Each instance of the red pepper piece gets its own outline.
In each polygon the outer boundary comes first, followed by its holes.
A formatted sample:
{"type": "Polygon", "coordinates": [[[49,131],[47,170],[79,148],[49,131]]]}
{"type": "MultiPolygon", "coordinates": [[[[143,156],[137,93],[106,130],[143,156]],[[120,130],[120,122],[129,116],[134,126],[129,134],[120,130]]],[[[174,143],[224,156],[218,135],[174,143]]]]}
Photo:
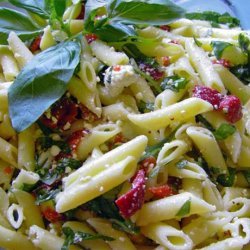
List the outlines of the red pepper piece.
{"type": "Polygon", "coordinates": [[[13,170],[14,169],[10,166],[6,166],[8,167],[5,167],[3,171],[4,171],[4,173],[8,175],[11,174],[12,174],[13,170]]]}
{"type": "Polygon", "coordinates": [[[170,57],[169,56],[165,56],[161,58],[162,62],[162,65],[166,67],[170,65],[171,64],[170,57]]]}
{"type": "Polygon", "coordinates": [[[242,118],[243,114],[242,113],[242,106],[239,98],[233,95],[227,95],[229,96],[225,96],[220,103],[219,108],[225,115],[226,120],[227,120],[232,123],[234,123],[238,121],[242,118]]]}
{"type": "Polygon", "coordinates": [[[60,221],[64,220],[63,219],[63,216],[57,212],[56,212],[54,208],[50,206],[46,206],[41,208],[42,215],[43,215],[45,219],[53,223],[60,221]]]}
{"type": "Polygon", "coordinates": [[[40,50],[40,47],[41,37],[39,36],[35,38],[32,42],[29,48],[32,53],[36,52],[36,51],[40,50]]]}
{"type": "Polygon", "coordinates": [[[213,105],[214,109],[218,109],[220,103],[223,97],[224,96],[217,91],[217,90],[204,86],[200,85],[196,85],[193,90],[193,96],[196,97],[200,98],[206,101],[207,101],[213,105]]]}
{"type": "Polygon", "coordinates": [[[85,37],[88,43],[89,44],[90,44],[98,38],[95,34],[89,33],[91,34],[86,34],[85,37]]]}
{"type": "Polygon", "coordinates": [[[121,214],[124,218],[129,218],[141,208],[144,202],[145,190],[146,185],[144,184],[146,183],[145,174],[144,170],[140,170],[139,169],[133,181],[132,185],[132,189],[123,195],[118,198],[115,202],[119,209],[121,214]]]}
{"type": "Polygon", "coordinates": [[[148,189],[150,193],[151,192],[154,196],[154,197],[158,199],[170,196],[178,193],[170,186],[166,184],[167,185],[164,185],[156,187],[151,187],[148,189]]]}

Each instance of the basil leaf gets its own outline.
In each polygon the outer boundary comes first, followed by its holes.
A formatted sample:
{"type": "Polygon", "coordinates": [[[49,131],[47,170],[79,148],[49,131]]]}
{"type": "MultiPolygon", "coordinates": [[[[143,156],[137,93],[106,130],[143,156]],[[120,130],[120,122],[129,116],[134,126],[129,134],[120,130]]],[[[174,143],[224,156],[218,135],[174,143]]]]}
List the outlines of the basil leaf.
{"type": "Polygon", "coordinates": [[[212,11],[206,11],[202,12],[198,12],[188,13],[184,16],[187,18],[193,20],[201,20],[210,21],[213,27],[219,27],[219,24],[228,24],[230,28],[231,27],[235,27],[240,26],[240,21],[236,18],[231,16],[227,13],[222,14],[212,11]]]}
{"type": "Polygon", "coordinates": [[[178,75],[173,75],[175,76],[170,76],[165,78],[161,84],[161,86],[160,84],[162,90],[170,89],[175,92],[179,92],[181,89],[185,89],[186,85],[188,84],[188,80],[186,78],[177,76],[178,75]]]}
{"type": "Polygon", "coordinates": [[[92,14],[94,10],[100,9],[105,6],[106,6],[107,2],[106,0],[88,0],[85,5],[85,15],[84,20],[85,20],[84,24],[85,23],[87,19],[88,19],[91,14],[92,11],[92,14]]]}
{"type": "Polygon", "coordinates": [[[35,25],[29,17],[22,13],[11,9],[0,7],[0,44],[6,44],[8,36],[11,31],[13,31],[24,41],[28,40],[35,37],[40,33],[42,32],[42,28],[39,27],[35,25]]]}
{"type": "Polygon", "coordinates": [[[15,130],[19,132],[24,130],[32,124],[56,101],[65,93],[68,83],[72,76],[80,60],[80,44],[77,42],[68,41],[70,42],[64,42],[50,48],[38,54],[25,66],[9,89],[8,96],[10,117],[11,117],[12,124],[15,130]]]}
{"type": "Polygon", "coordinates": [[[26,192],[31,192],[36,186],[36,184],[31,184],[23,183],[21,188],[20,189],[26,192]]]}
{"type": "Polygon", "coordinates": [[[65,240],[63,245],[61,248],[61,250],[69,250],[70,245],[79,243],[85,240],[92,240],[101,239],[107,241],[112,241],[115,239],[113,238],[99,234],[92,234],[79,231],[74,231],[69,227],[63,227],[62,230],[65,236],[65,240]]]}
{"type": "Polygon", "coordinates": [[[188,163],[188,161],[186,160],[180,160],[182,161],[178,161],[176,164],[176,166],[178,169],[182,169],[186,167],[188,163]]]}
{"type": "Polygon", "coordinates": [[[235,168],[230,168],[229,166],[228,170],[228,174],[229,175],[225,174],[218,175],[217,180],[217,182],[223,186],[224,187],[232,187],[234,183],[235,180],[236,170],[235,168]]]}
{"type": "Polygon", "coordinates": [[[219,128],[214,131],[216,132],[213,132],[214,135],[217,140],[223,140],[235,133],[236,129],[235,126],[234,126],[230,124],[225,123],[221,124],[219,128]]]}
{"type": "Polygon", "coordinates": [[[185,202],[177,213],[176,216],[178,216],[182,217],[189,214],[190,213],[191,203],[191,198],[189,199],[185,202]]]}
{"type": "Polygon", "coordinates": [[[171,22],[179,18],[184,16],[185,11],[179,6],[175,4],[169,0],[150,0],[146,1],[136,0],[131,1],[121,0],[113,0],[109,6],[109,14],[110,18],[114,21],[119,21],[128,24],[140,24],[159,25],[166,24],[171,22]]]}
{"type": "Polygon", "coordinates": [[[110,219],[111,223],[112,221],[112,226],[113,228],[118,230],[121,231],[131,234],[139,234],[140,232],[139,226],[138,228],[134,223],[133,223],[129,220],[125,220],[123,221],[114,219],[110,219]]]}
{"type": "Polygon", "coordinates": [[[8,0],[10,3],[17,7],[22,8],[33,13],[38,15],[39,16],[43,18],[47,18],[48,19],[50,15],[50,12],[47,5],[46,6],[46,1],[36,0],[8,0]]]}
{"type": "Polygon", "coordinates": [[[108,42],[114,42],[118,41],[123,40],[129,37],[135,37],[136,35],[134,28],[132,26],[128,26],[118,22],[108,22],[99,29],[95,29],[94,33],[102,40],[108,42]]]}
{"type": "Polygon", "coordinates": [[[38,192],[35,203],[38,205],[39,205],[44,202],[47,201],[54,199],[55,199],[55,196],[61,191],[58,189],[51,189],[53,190],[48,190],[44,191],[44,190],[38,192]]]}
{"type": "Polygon", "coordinates": [[[221,59],[222,56],[225,49],[229,47],[232,47],[233,45],[227,42],[216,41],[212,41],[211,44],[211,45],[213,48],[214,55],[215,55],[217,59],[221,59]]]}

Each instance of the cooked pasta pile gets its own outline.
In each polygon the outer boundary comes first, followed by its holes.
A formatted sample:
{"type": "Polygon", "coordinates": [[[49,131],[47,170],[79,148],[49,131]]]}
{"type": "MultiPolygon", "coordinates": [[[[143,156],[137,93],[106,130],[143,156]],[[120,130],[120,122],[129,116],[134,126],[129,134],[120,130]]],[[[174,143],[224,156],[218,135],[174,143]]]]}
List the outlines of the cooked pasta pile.
{"type": "Polygon", "coordinates": [[[0,20],[5,18],[4,13],[12,13],[14,19],[26,20],[27,31],[19,27],[11,31],[7,27],[0,27],[0,118],[0,247],[7,249],[20,249],[65,250],[69,249],[116,250],[153,249],[157,250],[226,249],[248,249],[250,240],[250,54],[250,36],[238,26],[237,19],[224,15],[208,12],[217,22],[195,15],[191,18],[183,9],[166,0],[147,3],[140,1],[110,1],[108,6],[101,2],[63,1],[65,5],[62,10],[51,2],[50,9],[43,9],[45,2],[24,5],[22,1],[11,0],[11,3],[28,11],[30,16],[0,7],[0,20]],[[155,8],[169,8],[169,16],[159,17],[151,11],[155,8]],[[138,8],[148,10],[153,14],[144,18],[138,8]],[[134,8],[138,16],[132,13],[134,8]]]}

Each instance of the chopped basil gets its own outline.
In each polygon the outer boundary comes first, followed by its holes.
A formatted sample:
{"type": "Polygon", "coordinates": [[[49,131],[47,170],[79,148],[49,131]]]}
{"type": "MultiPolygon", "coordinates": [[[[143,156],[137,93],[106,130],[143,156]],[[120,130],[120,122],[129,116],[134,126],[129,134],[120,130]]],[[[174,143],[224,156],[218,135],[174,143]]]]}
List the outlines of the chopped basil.
{"type": "Polygon", "coordinates": [[[178,169],[182,169],[186,167],[188,163],[188,161],[186,160],[180,160],[182,161],[178,161],[176,164],[176,166],[178,169]]]}
{"type": "Polygon", "coordinates": [[[190,213],[191,205],[191,198],[189,199],[185,202],[177,213],[176,216],[178,216],[182,217],[188,215],[190,213]]]}
{"type": "Polygon", "coordinates": [[[31,192],[33,189],[34,191],[34,189],[36,186],[36,184],[31,184],[23,183],[21,189],[22,190],[26,192],[31,192]]]}
{"type": "Polygon", "coordinates": [[[37,140],[38,145],[40,145],[42,150],[46,150],[53,146],[54,145],[59,147],[63,153],[67,153],[66,154],[71,152],[71,150],[69,146],[65,141],[60,140],[56,141],[58,140],[53,140],[52,138],[48,136],[43,136],[45,137],[39,137],[37,140]]]}
{"type": "Polygon", "coordinates": [[[145,113],[150,112],[154,110],[154,103],[147,103],[143,101],[140,101],[138,104],[138,108],[141,113],[145,113]]]}
{"type": "Polygon", "coordinates": [[[178,92],[182,89],[186,89],[185,88],[188,83],[188,80],[186,78],[177,76],[178,75],[174,75],[172,76],[166,77],[160,85],[162,90],[170,89],[176,92],[178,92]]]}
{"type": "Polygon", "coordinates": [[[218,175],[217,180],[217,182],[223,186],[224,187],[229,187],[233,186],[235,180],[236,170],[235,168],[230,168],[229,166],[228,170],[228,174],[229,175],[225,174],[218,175]]]}
{"type": "Polygon", "coordinates": [[[238,65],[234,67],[230,68],[230,71],[234,74],[246,85],[248,85],[250,82],[250,64],[245,64],[247,65],[238,65]]]}
{"type": "Polygon", "coordinates": [[[213,132],[214,135],[217,140],[223,140],[234,134],[236,130],[235,126],[232,125],[227,123],[224,123],[220,125],[220,127],[213,132]]]}
{"type": "Polygon", "coordinates": [[[139,232],[139,228],[133,223],[129,220],[126,220],[120,215],[119,210],[116,206],[114,201],[117,196],[119,192],[121,187],[120,186],[116,188],[115,188],[101,196],[98,197],[91,201],[90,201],[84,205],[86,208],[94,212],[99,216],[105,218],[110,219],[112,223],[112,227],[121,231],[123,231],[130,234],[138,234],[139,232]]]}
{"type": "Polygon", "coordinates": [[[37,194],[36,200],[36,204],[38,205],[44,202],[55,199],[55,196],[61,191],[58,189],[53,189],[49,190],[41,189],[39,190],[37,190],[39,191],[35,193],[37,194]]]}
{"type": "Polygon", "coordinates": [[[79,243],[85,240],[92,240],[101,239],[107,241],[113,241],[114,239],[114,238],[99,234],[92,234],[79,231],[74,231],[69,227],[63,227],[62,229],[64,236],[65,234],[65,238],[62,248],[61,246],[61,250],[69,250],[70,245],[79,243]]]}

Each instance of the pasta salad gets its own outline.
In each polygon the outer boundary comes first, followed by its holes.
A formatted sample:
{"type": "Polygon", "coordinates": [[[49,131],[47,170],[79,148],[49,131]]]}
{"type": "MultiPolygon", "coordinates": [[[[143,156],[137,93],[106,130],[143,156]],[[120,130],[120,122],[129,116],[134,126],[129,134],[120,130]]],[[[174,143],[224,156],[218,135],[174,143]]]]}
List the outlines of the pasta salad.
{"type": "Polygon", "coordinates": [[[9,0],[8,2],[19,9],[0,7],[0,247],[6,249],[72,250],[77,249],[106,250],[150,250],[184,250],[249,249],[250,242],[250,35],[240,28],[239,20],[227,14],[219,14],[211,11],[187,13],[184,9],[169,0],[87,0],[47,0],[43,1],[23,0],[9,0]]]}

